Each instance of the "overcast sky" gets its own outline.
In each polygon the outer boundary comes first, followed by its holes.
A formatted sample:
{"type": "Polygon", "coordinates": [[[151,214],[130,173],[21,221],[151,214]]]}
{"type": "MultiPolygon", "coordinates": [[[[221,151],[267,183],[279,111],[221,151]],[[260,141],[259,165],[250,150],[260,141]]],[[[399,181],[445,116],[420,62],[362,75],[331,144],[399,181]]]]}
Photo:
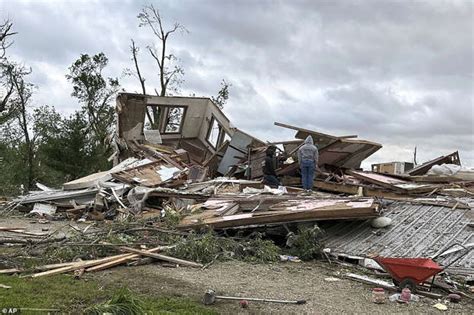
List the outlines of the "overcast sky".
{"type": "Polygon", "coordinates": [[[137,15],[143,5],[151,3],[159,9],[167,27],[178,21],[190,31],[186,34],[177,34],[169,40],[170,51],[178,56],[185,71],[184,82],[179,95],[211,96],[216,94],[222,78],[231,83],[230,98],[224,110],[234,125],[264,140],[291,140],[295,133],[273,125],[277,121],[336,135],[358,134],[360,138],[381,143],[384,147],[362,165],[367,168],[371,162],[412,161],[414,147],[418,146],[418,163],[459,150],[463,164],[474,167],[474,70],[473,1],[345,0],[280,1],[248,0],[145,1],[117,0],[36,1],[0,0],[0,18],[11,18],[18,33],[9,55],[33,68],[32,80],[38,87],[34,103],[54,105],[61,113],[69,114],[80,107],[70,95],[72,88],[64,76],[72,62],[82,53],[94,54],[103,51],[110,60],[105,74],[119,78],[126,91],[140,92],[139,82],[131,77],[123,77],[123,68],[133,67],[129,49],[130,39],[134,38],[141,49],[139,59],[149,92],[158,86],[156,67],[145,46],[158,44],[149,30],[138,27],[137,15]]]}

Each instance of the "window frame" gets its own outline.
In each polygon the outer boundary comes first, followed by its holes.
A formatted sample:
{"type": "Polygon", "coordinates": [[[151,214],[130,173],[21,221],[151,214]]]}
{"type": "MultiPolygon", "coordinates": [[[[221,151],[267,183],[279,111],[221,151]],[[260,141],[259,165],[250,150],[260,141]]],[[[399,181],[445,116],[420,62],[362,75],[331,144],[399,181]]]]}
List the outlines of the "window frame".
{"type": "Polygon", "coordinates": [[[226,133],[222,125],[213,114],[211,117],[206,135],[206,142],[215,150],[217,150],[221,144],[223,137],[224,133],[226,133]],[[214,121],[215,122],[216,122],[219,128],[219,130],[216,141],[216,145],[214,146],[210,140],[210,138],[212,131],[214,121]]]}
{"type": "MultiPolygon", "coordinates": [[[[159,130],[161,134],[172,135],[181,134],[183,129],[184,123],[186,118],[187,108],[189,106],[183,105],[166,105],[158,104],[156,105],[152,104],[148,104],[146,109],[148,112],[148,107],[158,107],[162,109],[162,113],[163,117],[160,117],[159,120],[158,124],[161,128],[158,129],[159,130]],[[167,125],[168,127],[170,111],[174,108],[182,108],[183,110],[182,117],[177,131],[170,132],[166,132],[167,125]],[[162,121],[163,122],[162,126],[160,126],[160,125],[162,121]]],[[[156,130],[157,129],[152,129],[152,130],[156,130]]],[[[144,118],[148,119],[147,117],[144,118]]]]}

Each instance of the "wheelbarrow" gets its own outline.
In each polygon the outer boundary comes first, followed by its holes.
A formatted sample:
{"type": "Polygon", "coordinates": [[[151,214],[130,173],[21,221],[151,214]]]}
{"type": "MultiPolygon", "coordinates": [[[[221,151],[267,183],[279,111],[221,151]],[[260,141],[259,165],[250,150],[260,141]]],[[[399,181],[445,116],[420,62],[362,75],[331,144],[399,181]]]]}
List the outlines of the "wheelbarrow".
{"type": "Polygon", "coordinates": [[[433,260],[437,257],[429,258],[405,258],[385,257],[377,256],[372,258],[377,262],[389,273],[392,278],[395,285],[402,289],[408,287],[412,292],[416,292],[416,286],[426,282],[431,276],[432,278],[430,288],[430,292],[436,276],[439,273],[443,271],[468,253],[471,248],[467,248],[460,244],[454,244],[441,252],[443,253],[455,246],[459,246],[464,249],[464,253],[455,259],[446,266],[443,267],[433,260]]]}

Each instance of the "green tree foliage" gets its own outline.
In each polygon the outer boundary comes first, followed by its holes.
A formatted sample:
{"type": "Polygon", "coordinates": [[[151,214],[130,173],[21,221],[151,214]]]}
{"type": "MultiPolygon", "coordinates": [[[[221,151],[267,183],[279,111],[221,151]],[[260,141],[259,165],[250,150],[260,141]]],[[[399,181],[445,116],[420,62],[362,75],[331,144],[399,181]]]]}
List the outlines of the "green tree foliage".
{"type": "Polygon", "coordinates": [[[221,82],[221,88],[218,92],[216,97],[211,97],[212,101],[220,108],[223,109],[223,108],[227,101],[229,97],[229,89],[232,85],[223,79],[221,82]]]}
{"type": "Polygon", "coordinates": [[[104,169],[110,166],[107,162],[107,157],[113,152],[109,141],[115,125],[115,115],[114,108],[110,103],[120,88],[119,83],[117,78],[105,78],[102,72],[108,63],[108,59],[103,52],[94,55],[82,54],[69,68],[70,73],[65,77],[73,84],[73,91],[71,95],[77,98],[82,105],[82,111],[87,118],[87,132],[90,133],[90,143],[93,147],[90,151],[95,153],[98,169],[104,169]]]}
{"type": "Polygon", "coordinates": [[[5,124],[1,125],[0,136],[0,178],[1,176],[0,185],[0,195],[11,195],[21,193],[21,186],[26,182],[27,174],[26,172],[23,158],[25,154],[24,150],[25,146],[21,140],[21,132],[16,124],[5,124]]]}
{"type": "Polygon", "coordinates": [[[77,112],[67,118],[60,118],[53,128],[43,128],[44,120],[40,119],[36,120],[39,134],[42,134],[42,140],[38,150],[38,157],[43,160],[47,169],[52,169],[61,174],[61,182],[78,178],[87,175],[95,170],[96,166],[97,152],[97,146],[91,144],[87,135],[87,131],[88,123],[81,112],[77,112]]]}

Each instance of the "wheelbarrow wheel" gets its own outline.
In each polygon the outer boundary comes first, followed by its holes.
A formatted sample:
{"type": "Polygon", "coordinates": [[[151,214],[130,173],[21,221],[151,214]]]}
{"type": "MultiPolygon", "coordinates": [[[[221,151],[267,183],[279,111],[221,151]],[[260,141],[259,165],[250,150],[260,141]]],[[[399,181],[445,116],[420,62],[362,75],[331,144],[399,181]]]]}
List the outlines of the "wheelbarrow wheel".
{"type": "Polygon", "coordinates": [[[401,290],[405,288],[409,288],[411,292],[416,292],[416,283],[413,279],[407,278],[403,279],[402,280],[398,286],[401,290]]]}

